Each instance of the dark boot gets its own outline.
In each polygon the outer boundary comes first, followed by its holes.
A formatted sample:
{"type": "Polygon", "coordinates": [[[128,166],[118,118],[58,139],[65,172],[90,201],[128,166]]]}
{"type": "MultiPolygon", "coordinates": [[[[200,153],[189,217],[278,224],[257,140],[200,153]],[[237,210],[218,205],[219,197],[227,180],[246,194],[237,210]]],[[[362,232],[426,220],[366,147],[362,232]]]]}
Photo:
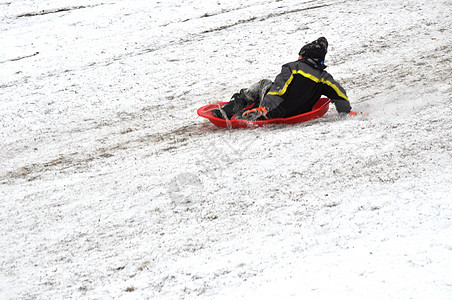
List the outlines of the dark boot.
{"type": "Polygon", "coordinates": [[[247,105],[247,103],[245,99],[238,93],[234,94],[229,102],[225,104],[222,108],[218,109],[213,109],[211,112],[215,117],[225,119],[231,119],[233,115],[237,113],[242,111],[247,105]]]}

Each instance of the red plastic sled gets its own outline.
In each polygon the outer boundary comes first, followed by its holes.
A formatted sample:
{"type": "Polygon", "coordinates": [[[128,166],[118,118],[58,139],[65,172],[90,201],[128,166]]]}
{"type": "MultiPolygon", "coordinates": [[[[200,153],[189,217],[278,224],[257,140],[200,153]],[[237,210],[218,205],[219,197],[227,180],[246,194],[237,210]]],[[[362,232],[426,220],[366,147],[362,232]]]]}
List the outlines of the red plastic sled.
{"type": "Polygon", "coordinates": [[[320,98],[314,106],[312,111],[298,115],[286,118],[277,118],[265,120],[252,121],[248,121],[243,119],[236,119],[234,115],[230,120],[218,118],[212,115],[211,110],[217,108],[221,107],[228,102],[219,102],[212,104],[207,105],[202,107],[197,110],[198,115],[202,117],[206,118],[213,124],[219,127],[237,128],[252,127],[257,127],[269,124],[292,124],[304,122],[321,117],[328,111],[329,107],[330,99],[326,98],[320,98]]]}

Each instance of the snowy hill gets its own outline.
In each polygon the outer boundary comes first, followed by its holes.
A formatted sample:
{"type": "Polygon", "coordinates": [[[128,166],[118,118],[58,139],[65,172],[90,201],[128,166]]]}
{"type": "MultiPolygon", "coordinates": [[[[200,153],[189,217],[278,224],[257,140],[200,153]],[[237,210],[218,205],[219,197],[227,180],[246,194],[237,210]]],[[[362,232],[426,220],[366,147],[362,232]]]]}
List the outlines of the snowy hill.
{"type": "Polygon", "coordinates": [[[169,299],[187,298],[228,299],[452,299],[452,79],[452,22],[450,0],[414,1],[365,0],[361,1],[297,1],[293,0],[165,1],[10,1],[0,0],[0,217],[0,299],[132,298],[169,299]],[[196,115],[197,107],[229,98],[233,93],[261,79],[276,77],[282,64],[296,59],[300,47],[320,36],[326,36],[330,45],[326,60],[329,72],[345,87],[354,109],[371,113],[368,117],[339,117],[333,108],[322,118],[302,124],[241,130],[218,129],[196,115]]]}

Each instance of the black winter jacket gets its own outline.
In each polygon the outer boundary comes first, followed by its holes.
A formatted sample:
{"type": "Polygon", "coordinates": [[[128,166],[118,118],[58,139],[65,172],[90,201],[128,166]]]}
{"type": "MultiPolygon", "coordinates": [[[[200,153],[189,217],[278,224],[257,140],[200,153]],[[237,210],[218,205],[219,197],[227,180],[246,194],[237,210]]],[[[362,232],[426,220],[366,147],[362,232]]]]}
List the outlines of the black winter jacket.
{"type": "Polygon", "coordinates": [[[303,59],[283,65],[281,73],[277,75],[273,84],[260,104],[269,110],[268,117],[272,118],[285,117],[289,117],[306,112],[311,111],[313,106],[322,95],[327,96],[335,104],[337,111],[347,113],[352,109],[345,91],[333,78],[329,73],[323,70],[325,67],[316,65],[315,62],[309,59],[303,59]]]}

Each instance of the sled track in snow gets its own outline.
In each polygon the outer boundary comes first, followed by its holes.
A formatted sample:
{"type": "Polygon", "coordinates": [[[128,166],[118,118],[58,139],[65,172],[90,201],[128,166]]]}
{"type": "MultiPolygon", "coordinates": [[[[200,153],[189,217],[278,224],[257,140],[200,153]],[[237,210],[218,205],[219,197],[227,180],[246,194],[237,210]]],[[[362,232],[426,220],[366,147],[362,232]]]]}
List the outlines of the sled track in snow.
{"type": "Polygon", "coordinates": [[[54,9],[44,10],[37,12],[26,13],[17,15],[16,18],[28,17],[39,16],[56,13],[65,12],[82,9],[89,8],[96,6],[99,6],[97,5],[94,5],[90,6],[77,6],[69,7],[54,9]]]}
{"type": "MultiPolygon", "coordinates": [[[[41,16],[45,15],[52,14],[67,12],[83,9],[94,8],[100,6],[107,5],[110,3],[100,3],[100,4],[73,6],[71,6],[63,7],[51,9],[46,9],[38,11],[34,11],[30,12],[22,13],[10,18],[19,18],[30,17],[41,16]]],[[[5,5],[9,5],[11,3],[4,3],[5,5]]]]}
{"type": "Polygon", "coordinates": [[[235,26],[249,23],[263,21],[272,18],[279,17],[285,15],[296,13],[303,11],[311,10],[330,6],[341,3],[343,2],[338,2],[336,3],[332,3],[313,6],[302,8],[294,9],[276,13],[271,13],[265,16],[259,17],[252,17],[248,19],[243,20],[239,20],[238,22],[228,25],[221,26],[213,29],[208,30],[201,32],[202,34],[211,33],[213,32],[225,30],[235,26]]]}
{"type": "MultiPolygon", "coordinates": [[[[78,152],[66,153],[52,159],[46,161],[33,163],[21,166],[13,170],[8,171],[4,174],[0,176],[0,184],[9,184],[17,180],[32,181],[39,179],[47,172],[66,173],[70,174],[73,173],[84,172],[91,167],[88,166],[97,161],[109,159],[114,156],[121,155],[121,151],[150,147],[149,154],[150,156],[165,152],[171,151],[187,144],[192,137],[202,135],[206,132],[202,128],[209,124],[196,124],[183,126],[165,133],[149,133],[136,137],[127,138],[122,141],[109,145],[100,147],[90,152],[84,153],[78,152]]],[[[117,133],[120,135],[126,135],[134,130],[130,129],[117,133]]]]}

